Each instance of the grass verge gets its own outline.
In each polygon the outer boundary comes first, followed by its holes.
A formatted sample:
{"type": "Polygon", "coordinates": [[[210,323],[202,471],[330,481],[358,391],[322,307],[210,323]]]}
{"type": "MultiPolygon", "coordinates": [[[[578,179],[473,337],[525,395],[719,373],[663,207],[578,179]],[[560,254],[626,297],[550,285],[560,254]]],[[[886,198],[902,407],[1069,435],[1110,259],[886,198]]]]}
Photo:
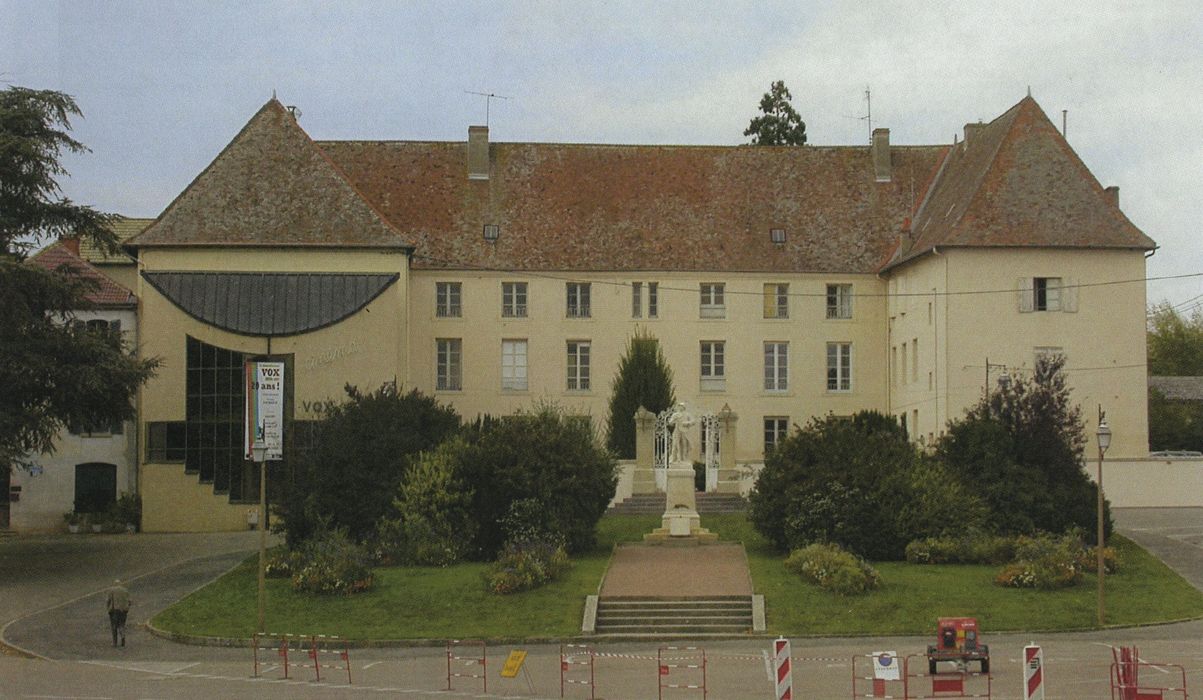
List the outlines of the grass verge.
{"type": "MultiPolygon", "coordinates": [[[[537,590],[509,596],[487,594],[482,580],[485,564],[463,564],[451,567],[390,567],[377,569],[375,590],[346,598],[293,593],[285,579],[268,580],[268,627],[273,632],[336,634],[350,639],[535,638],[571,637],[579,634],[584,597],[596,592],[615,542],[637,541],[660,523],[660,516],[611,516],[600,521],[597,549],[573,558],[573,567],[563,579],[537,590]]],[[[783,560],[753,529],[742,514],[706,516],[703,524],[725,540],[744,542],[756,591],[765,595],[769,632],[791,635],[927,634],[939,615],[975,615],[986,631],[1080,629],[1094,626],[1096,598],[1095,578],[1089,574],[1076,588],[1050,592],[1001,588],[992,584],[997,566],[920,565],[892,562],[877,564],[884,586],[869,596],[845,598],[825,592],[784,571],[783,560]]],[[[1108,624],[1132,625],[1203,616],[1203,595],[1140,547],[1117,535],[1113,543],[1120,553],[1123,569],[1106,579],[1108,624]]],[[[249,637],[255,628],[257,558],[252,557],[229,573],[155,617],[154,626],[178,633],[206,636],[249,637]]]]}

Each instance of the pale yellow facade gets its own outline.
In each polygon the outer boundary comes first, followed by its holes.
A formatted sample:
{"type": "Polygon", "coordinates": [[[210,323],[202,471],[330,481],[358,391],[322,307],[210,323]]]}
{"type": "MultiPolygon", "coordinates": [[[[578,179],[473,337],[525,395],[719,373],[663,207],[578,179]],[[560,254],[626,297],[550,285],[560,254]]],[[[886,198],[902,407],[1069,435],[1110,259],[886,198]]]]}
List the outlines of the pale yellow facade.
{"type": "Polygon", "coordinates": [[[1100,404],[1105,411],[1114,436],[1109,454],[1119,458],[1139,458],[1148,454],[1145,322],[1145,255],[1141,250],[989,249],[941,249],[890,273],[889,344],[892,371],[889,386],[889,413],[899,417],[906,415],[910,434],[927,442],[943,433],[948,421],[962,418],[965,408],[979,401],[986,387],[988,361],[991,387],[1002,373],[1030,376],[1038,352],[1059,352],[1065,356],[1072,401],[1081,407],[1090,441],[1086,454],[1095,454],[1093,435],[1100,404]],[[1060,281],[1057,309],[1027,310],[1021,297],[1031,294],[1027,285],[1035,278],[1060,281]]]}
{"type": "Polygon", "coordinates": [[[487,413],[500,416],[547,400],[594,419],[595,425],[604,429],[613,379],[629,338],[638,331],[656,337],[673,372],[676,398],[712,414],[727,406],[738,415],[736,460],[758,462],[763,456],[765,417],[785,417],[792,424],[805,424],[811,417],[834,413],[841,416],[884,405],[885,395],[883,282],[871,275],[725,273],[603,274],[551,274],[523,275],[450,271],[415,271],[412,275],[411,385],[453,404],[466,419],[487,413]],[[462,389],[437,389],[437,344],[442,338],[462,341],[462,389]],[[501,385],[504,341],[526,341],[527,389],[507,389],[501,385]],[[827,347],[832,342],[851,346],[850,389],[829,391],[827,387],[827,347]],[[590,389],[568,389],[568,343],[590,343],[590,389]],[[765,343],[786,344],[785,388],[765,390],[765,343]],[[828,284],[850,284],[853,296],[851,319],[826,319],[826,293],[828,284]],[[703,382],[702,343],[723,343],[723,381],[703,382]],[[526,283],[526,317],[503,317],[503,283],[526,283]],[[438,317],[436,293],[438,283],[460,284],[460,317],[438,317]],[[786,318],[765,318],[764,285],[788,285],[786,318]],[[567,284],[589,284],[589,317],[567,316],[567,284]],[[702,317],[701,285],[723,284],[722,318],[702,317]],[[649,284],[657,284],[657,315],[648,319],[649,284]],[[633,315],[633,281],[641,284],[641,316],[633,315]]]}

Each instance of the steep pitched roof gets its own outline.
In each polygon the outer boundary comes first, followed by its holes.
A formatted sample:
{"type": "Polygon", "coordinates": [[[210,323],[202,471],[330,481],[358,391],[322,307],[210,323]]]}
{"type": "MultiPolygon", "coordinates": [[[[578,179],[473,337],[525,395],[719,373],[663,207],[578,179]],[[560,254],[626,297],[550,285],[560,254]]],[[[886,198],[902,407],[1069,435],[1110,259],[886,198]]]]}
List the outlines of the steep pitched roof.
{"type": "MultiPolygon", "coordinates": [[[[127,255],[123,254],[115,256],[109,255],[94,244],[91,240],[86,238],[79,241],[80,257],[94,264],[131,264],[135,262],[127,255]]],[[[120,243],[124,243],[130,238],[146,229],[155,220],[150,218],[134,218],[121,216],[110,227],[120,243]]]]}
{"type": "Polygon", "coordinates": [[[1149,387],[1158,391],[1167,399],[1176,400],[1203,401],[1203,377],[1189,376],[1149,376],[1148,381],[1149,387]]]}
{"type": "Polygon", "coordinates": [[[132,308],[136,306],[136,297],[131,291],[103,274],[91,264],[71,251],[67,246],[60,242],[55,242],[28,259],[25,264],[35,265],[47,270],[72,274],[92,281],[95,285],[94,289],[85,295],[86,299],[97,306],[107,308],[132,308]]]}
{"type": "Polygon", "coordinates": [[[1157,247],[1107,197],[1103,189],[1034,100],[1028,96],[995,120],[979,127],[975,135],[951,150],[913,222],[909,243],[903,245],[891,266],[929,252],[933,247],[1069,247],[1151,249],[1157,247]]]}
{"type": "Polygon", "coordinates": [[[132,248],[156,246],[246,246],[407,248],[411,243],[365,201],[301,128],[291,114],[274,98],[265,104],[214,161],[184,190],[149,228],[126,243],[132,248]]]}
{"type": "Polygon", "coordinates": [[[891,247],[913,200],[933,175],[944,147],[893,147],[893,181],[876,183],[870,147],[659,146],[510,143],[492,143],[489,180],[467,179],[467,143],[318,141],[319,145],[378,210],[408,234],[416,245],[413,268],[607,271],[674,270],[872,272],[891,247]],[[481,234],[486,223],[501,227],[497,242],[486,242],[481,234]],[[771,228],[785,228],[788,241],[778,246],[769,239],[771,228]]]}

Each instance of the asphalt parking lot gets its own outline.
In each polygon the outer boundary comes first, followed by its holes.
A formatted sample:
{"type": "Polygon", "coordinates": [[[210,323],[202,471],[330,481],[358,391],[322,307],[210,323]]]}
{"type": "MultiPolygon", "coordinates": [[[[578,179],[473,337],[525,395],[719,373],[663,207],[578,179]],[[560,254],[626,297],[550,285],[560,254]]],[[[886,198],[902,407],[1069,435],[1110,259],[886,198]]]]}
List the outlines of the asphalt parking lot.
{"type": "MultiPolygon", "coordinates": [[[[0,543],[0,621],[4,641],[42,658],[0,657],[0,698],[49,697],[110,698],[312,698],[394,695],[400,697],[560,697],[561,661],[559,645],[505,645],[488,649],[488,690],[484,690],[479,665],[462,658],[452,661],[452,690],[448,692],[448,661],[444,648],[351,649],[345,662],[338,654],[325,654],[319,683],[307,653],[293,651],[289,659],[289,678],[283,678],[283,660],[275,650],[265,650],[259,676],[255,678],[251,649],[182,646],[153,636],[137,626],[165,606],[228,569],[257,546],[253,532],[224,535],[161,535],[18,538],[0,543]],[[116,576],[128,580],[135,603],[128,647],[114,649],[109,642],[102,592],[116,576]],[[498,674],[508,652],[521,647],[529,653],[521,674],[505,680],[498,674]]],[[[1188,686],[1203,693],[1203,621],[1176,624],[1081,633],[987,635],[993,658],[989,691],[993,698],[1021,698],[1022,679],[1022,646],[1034,640],[1045,648],[1046,699],[1108,698],[1112,646],[1138,645],[1144,658],[1161,664],[1145,672],[1163,687],[1176,687],[1176,664],[1183,667],[1188,686]]],[[[617,642],[594,645],[592,658],[595,698],[701,697],[701,690],[661,688],[661,684],[699,685],[701,670],[682,667],[696,664],[700,652],[665,650],[654,642],[617,642]],[[664,677],[659,656],[683,655],[664,677]]],[[[852,658],[883,650],[921,654],[929,640],[925,637],[795,639],[791,640],[795,698],[846,698],[851,694],[852,658]]],[[[1203,509],[1116,509],[1119,529],[1157,554],[1197,586],[1203,586],[1203,509]]],[[[707,698],[773,698],[771,639],[748,639],[697,644],[705,651],[707,698]]],[[[589,697],[588,685],[569,684],[564,697],[589,697]]],[[[569,678],[584,679],[588,665],[572,664],[569,678]]],[[[987,679],[974,678],[965,693],[979,693],[987,679]]],[[[930,689],[930,679],[914,678],[915,687],[930,689]]],[[[577,649],[575,662],[589,659],[577,649]]]]}

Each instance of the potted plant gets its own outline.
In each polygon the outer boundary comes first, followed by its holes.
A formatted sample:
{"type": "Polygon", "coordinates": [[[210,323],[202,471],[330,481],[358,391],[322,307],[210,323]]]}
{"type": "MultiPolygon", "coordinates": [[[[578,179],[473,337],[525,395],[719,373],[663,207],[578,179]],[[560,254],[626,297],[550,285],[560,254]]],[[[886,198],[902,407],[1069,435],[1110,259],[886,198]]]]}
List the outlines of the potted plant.
{"type": "Polygon", "coordinates": [[[73,510],[63,513],[63,519],[67,526],[69,532],[76,535],[80,530],[80,526],[83,519],[83,516],[73,510]]]}
{"type": "Polygon", "coordinates": [[[132,534],[137,531],[140,523],[141,513],[141,499],[139,495],[126,493],[120,496],[110,509],[110,517],[114,522],[114,531],[120,531],[123,527],[125,532],[132,534]]]}
{"type": "Polygon", "coordinates": [[[103,531],[104,524],[103,515],[98,513],[94,513],[89,515],[88,521],[91,526],[92,532],[97,534],[103,531]]]}

